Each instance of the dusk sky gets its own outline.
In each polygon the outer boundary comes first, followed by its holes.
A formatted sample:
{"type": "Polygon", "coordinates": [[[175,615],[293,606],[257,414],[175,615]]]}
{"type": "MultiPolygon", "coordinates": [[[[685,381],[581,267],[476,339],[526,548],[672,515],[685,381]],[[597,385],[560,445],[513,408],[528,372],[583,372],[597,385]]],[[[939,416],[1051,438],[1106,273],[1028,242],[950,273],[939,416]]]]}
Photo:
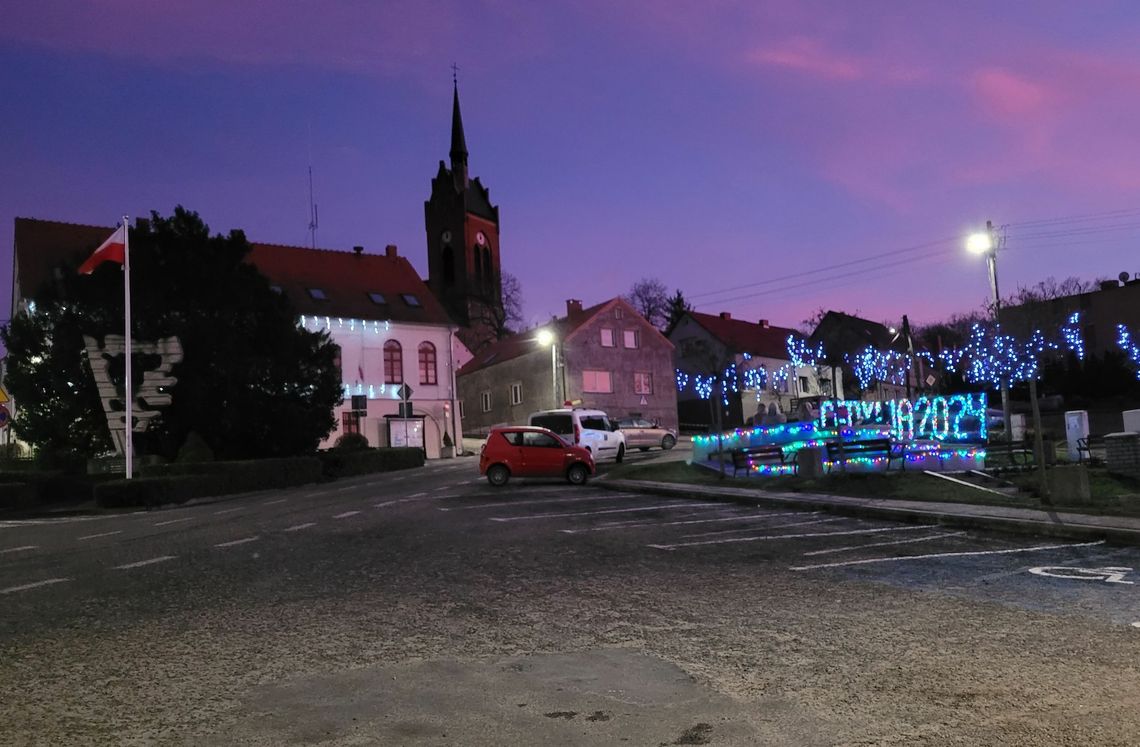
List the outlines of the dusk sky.
{"type": "Polygon", "coordinates": [[[965,253],[962,239],[989,219],[1008,226],[1008,249],[998,259],[1004,293],[1051,276],[1110,277],[1140,269],[1140,4],[1133,2],[573,2],[185,2],[42,0],[9,5],[0,26],[1,216],[7,227],[1,287],[10,288],[12,220],[16,215],[110,226],[122,214],[170,213],[177,203],[198,211],[215,232],[241,227],[254,241],[308,245],[308,165],[313,165],[321,248],[378,252],[391,242],[427,277],[424,203],[440,159],[447,159],[454,61],[473,176],[479,176],[500,208],[502,268],[520,278],[528,323],[564,313],[567,297],[592,304],[626,292],[640,277],[656,277],[704,310],[794,327],[821,305],[883,321],[928,322],[979,307],[989,296],[983,260],[965,253]]]}

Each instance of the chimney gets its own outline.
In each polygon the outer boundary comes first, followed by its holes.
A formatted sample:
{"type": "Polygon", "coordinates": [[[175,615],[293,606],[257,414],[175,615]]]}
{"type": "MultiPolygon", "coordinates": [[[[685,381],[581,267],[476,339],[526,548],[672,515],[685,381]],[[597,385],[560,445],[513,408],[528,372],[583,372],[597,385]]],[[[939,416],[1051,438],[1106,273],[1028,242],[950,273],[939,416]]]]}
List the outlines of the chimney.
{"type": "Polygon", "coordinates": [[[720,312],[719,317],[720,319],[725,320],[731,320],[731,314],[728,312],[720,312]]]}
{"type": "Polygon", "coordinates": [[[582,313],[583,309],[581,300],[575,299],[569,299],[566,301],[567,315],[568,318],[573,319],[582,313]]]}
{"type": "Polygon", "coordinates": [[[1099,289],[1103,291],[1112,289],[1118,287],[1118,280],[1105,280],[1100,282],[1099,289]]]}
{"type": "Polygon", "coordinates": [[[768,329],[770,325],[769,324],[769,320],[767,319],[760,319],[759,322],[759,326],[764,329],[768,329]]]}
{"type": "Polygon", "coordinates": [[[388,244],[385,248],[385,256],[389,258],[397,258],[397,246],[393,244],[388,244]]]}
{"type": "Polygon", "coordinates": [[[358,256],[362,255],[364,248],[361,244],[353,247],[354,254],[358,256]]]}

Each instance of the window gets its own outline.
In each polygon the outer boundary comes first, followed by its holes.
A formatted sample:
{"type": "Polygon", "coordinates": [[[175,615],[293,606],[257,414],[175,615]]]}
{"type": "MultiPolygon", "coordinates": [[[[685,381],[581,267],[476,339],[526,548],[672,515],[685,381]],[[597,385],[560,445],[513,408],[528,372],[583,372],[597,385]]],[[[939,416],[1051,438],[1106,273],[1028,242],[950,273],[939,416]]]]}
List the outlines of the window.
{"type": "Polygon", "coordinates": [[[399,384],[403,383],[402,357],[402,349],[399,343],[394,340],[389,340],[384,345],[383,351],[384,359],[384,384],[399,384]]]}
{"type": "Polygon", "coordinates": [[[322,289],[318,288],[308,288],[307,291],[312,299],[320,301],[328,300],[328,296],[322,289]]]}
{"type": "Polygon", "coordinates": [[[619,306],[615,307],[614,314],[616,319],[623,319],[623,309],[619,306]]]}
{"type": "Polygon", "coordinates": [[[480,396],[482,412],[489,412],[491,409],[491,393],[488,389],[480,393],[480,396]]]}
{"type": "Polygon", "coordinates": [[[522,395],[522,384],[517,382],[510,384],[510,401],[511,405],[517,405],[521,404],[523,400],[522,395]]]}
{"type": "Polygon", "coordinates": [[[634,394],[647,395],[652,394],[652,374],[647,372],[634,372],[634,394]]]}
{"type": "Polygon", "coordinates": [[[583,429],[595,430],[608,432],[613,430],[607,418],[600,416],[585,416],[581,418],[581,425],[583,429]]]}
{"type": "Polygon", "coordinates": [[[359,423],[359,416],[357,412],[351,411],[345,411],[341,413],[342,432],[345,434],[360,432],[359,423]]]}
{"type": "Polygon", "coordinates": [[[602,347],[615,347],[616,343],[615,344],[614,330],[610,328],[601,328],[601,343],[602,347]]]}
{"type": "Polygon", "coordinates": [[[639,347],[639,334],[637,330],[628,329],[623,331],[623,344],[626,349],[635,349],[639,347]]]}
{"type": "Polygon", "coordinates": [[[822,394],[831,395],[831,379],[821,378],[819,382],[820,388],[820,393],[822,394]]]}
{"type": "Polygon", "coordinates": [[[341,350],[340,346],[334,345],[333,348],[333,364],[337,373],[337,379],[343,382],[342,367],[342,363],[341,350]]]}
{"type": "Polygon", "coordinates": [[[524,446],[547,448],[559,448],[563,446],[558,440],[548,434],[530,431],[526,431],[522,433],[524,446]]]}
{"type": "Polygon", "coordinates": [[[586,370],[583,373],[583,380],[582,391],[592,393],[608,393],[612,392],[612,386],[610,372],[606,371],[586,370]]]}
{"type": "Polygon", "coordinates": [[[810,389],[808,377],[804,376],[799,376],[799,386],[800,394],[805,394],[805,395],[810,393],[810,389]]]}
{"type": "Polygon", "coordinates": [[[557,414],[539,415],[533,416],[530,420],[530,425],[545,428],[561,435],[572,437],[574,430],[572,417],[568,414],[557,414]]]}
{"type": "Polygon", "coordinates": [[[402,294],[401,297],[407,306],[412,307],[420,307],[421,303],[418,298],[418,297],[413,294],[402,294]]]}
{"type": "Polygon", "coordinates": [[[514,446],[523,446],[523,432],[502,432],[500,435],[510,444],[514,446]]]}
{"type": "Polygon", "coordinates": [[[465,418],[464,409],[464,403],[463,399],[458,401],[459,407],[459,415],[460,419],[465,418]]]}
{"type": "Polygon", "coordinates": [[[385,297],[382,293],[376,292],[368,292],[368,297],[374,304],[379,305],[386,305],[387,301],[385,297]]]}
{"type": "Polygon", "coordinates": [[[432,385],[437,384],[436,348],[431,342],[424,342],[419,345],[418,351],[420,383],[432,385]]]}

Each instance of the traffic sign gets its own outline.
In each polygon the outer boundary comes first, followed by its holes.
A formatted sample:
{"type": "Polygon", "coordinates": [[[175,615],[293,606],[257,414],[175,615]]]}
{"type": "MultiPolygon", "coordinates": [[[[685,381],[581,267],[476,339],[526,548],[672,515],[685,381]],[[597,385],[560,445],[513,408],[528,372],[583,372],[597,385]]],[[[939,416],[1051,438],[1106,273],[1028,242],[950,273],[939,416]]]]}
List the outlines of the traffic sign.
{"type": "Polygon", "coordinates": [[[3,386],[0,386],[0,403],[6,403],[10,401],[9,395],[8,394],[3,386]]]}
{"type": "Polygon", "coordinates": [[[412,389],[407,383],[403,383],[397,391],[399,398],[405,401],[410,400],[412,393],[412,389]]]}
{"type": "Polygon", "coordinates": [[[10,420],[10,414],[6,406],[0,404],[0,430],[8,427],[10,420]]]}

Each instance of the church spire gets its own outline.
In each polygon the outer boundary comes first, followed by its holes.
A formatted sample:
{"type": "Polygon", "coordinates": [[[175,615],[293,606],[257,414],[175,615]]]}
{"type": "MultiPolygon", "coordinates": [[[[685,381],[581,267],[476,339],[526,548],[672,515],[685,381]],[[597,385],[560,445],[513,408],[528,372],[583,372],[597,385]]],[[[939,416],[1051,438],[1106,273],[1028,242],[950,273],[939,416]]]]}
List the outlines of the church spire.
{"type": "Polygon", "coordinates": [[[465,189],[468,181],[467,164],[468,153],[466,146],[458,96],[457,82],[453,77],[453,107],[450,155],[452,170],[458,187],[465,189]]]}

